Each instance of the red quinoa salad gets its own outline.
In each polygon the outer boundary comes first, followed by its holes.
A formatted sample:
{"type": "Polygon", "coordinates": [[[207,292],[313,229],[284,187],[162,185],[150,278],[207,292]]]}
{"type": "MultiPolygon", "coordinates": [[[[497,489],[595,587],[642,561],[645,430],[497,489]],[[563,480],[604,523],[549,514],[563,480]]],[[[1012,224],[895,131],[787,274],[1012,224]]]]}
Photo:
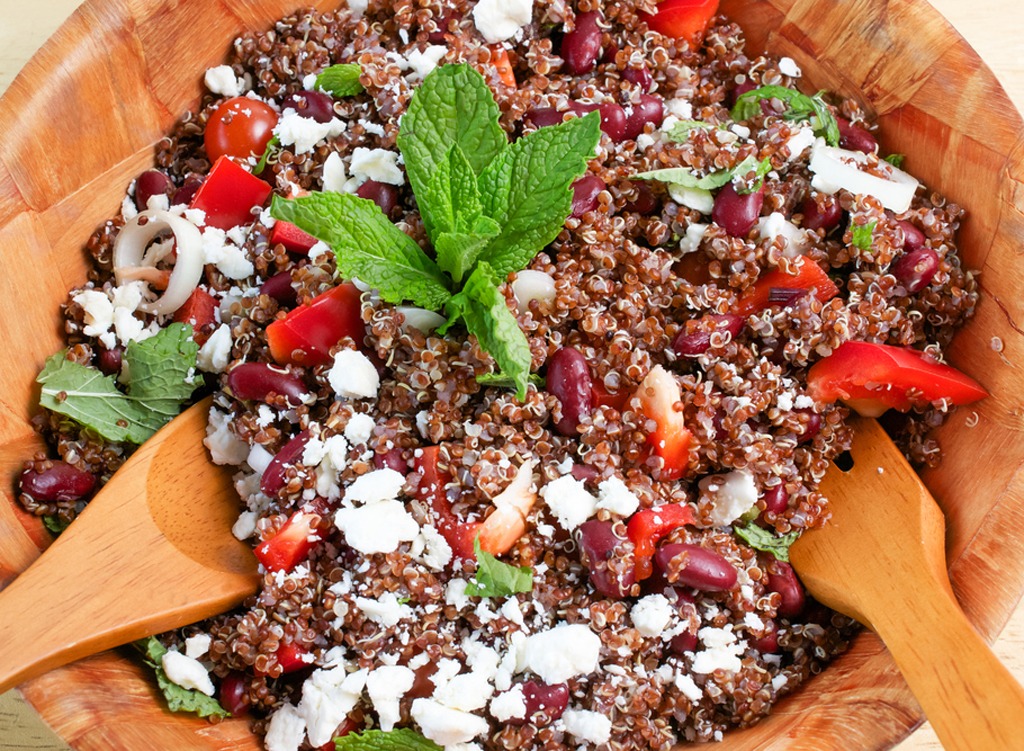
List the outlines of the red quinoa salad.
{"type": "Polygon", "coordinates": [[[729,728],[753,724],[845,648],[857,625],[808,598],[788,561],[788,548],[803,531],[828,522],[828,503],[816,489],[832,460],[849,446],[849,410],[882,416],[914,463],[933,465],[940,455],[929,433],[955,406],[985,396],[976,382],[941,362],[943,350],[979,301],[976,276],[962,267],[954,237],[964,212],[909,176],[856,104],[815,90],[792,59],[748,55],[742,29],[717,13],[717,0],[578,0],[353,0],[333,13],[300,12],[235,40],[227,63],[206,70],[203,99],[158,146],[155,166],[131,182],[119,214],[97,230],[86,247],[94,262],[88,283],[70,292],[65,311],[68,348],[46,361],[37,426],[53,450],[26,463],[18,497],[58,533],[139,444],[202,394],[214,393],[206,441],[212,461],[230,467],[241,500],[234,536],[252,543],[263,574],[259,592],[234,611],[140,645],[171,707],[213,719],[246,714],[268,749],[666,749],[681,741],[718,741],[729,728]]]}

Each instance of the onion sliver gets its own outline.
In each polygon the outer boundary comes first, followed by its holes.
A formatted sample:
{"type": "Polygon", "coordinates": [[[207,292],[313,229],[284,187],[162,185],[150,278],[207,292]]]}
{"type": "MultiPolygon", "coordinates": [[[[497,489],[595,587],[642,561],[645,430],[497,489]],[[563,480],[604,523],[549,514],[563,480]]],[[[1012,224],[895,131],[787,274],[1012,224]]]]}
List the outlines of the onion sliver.
{"type": "Polygon", "coordinates": [[[891,176],[887,179],[864,171],[861,167],[866,164],[868,157],[863,153],[827,146],[820,138],[813,148],[809,169],[814,174],[812,188],[830,195],[844,189],[854,194],[869,195],[879,200],[885,208],[897,213],[902,213],[908,210],[919,185],[916,179],[905,172],[882,161],[877,167],[891,176]]]}
{"type": "Polygon", "coordinates": [[[197,286],[202,276],[204,264],[202,245],[202,236],[198,228],[186,219],[162,210],[147,210],[139,214],[124,225],[115,241],[113,259],[115,278],[118,283],[147,276],[148,272],[140,272],[147,249],[157,236],[168,229],[174,234],[177,257],[164,293],[153,302],[142,302],[138,309],[151,314],[171,314],[183,305],[197,286]]]}

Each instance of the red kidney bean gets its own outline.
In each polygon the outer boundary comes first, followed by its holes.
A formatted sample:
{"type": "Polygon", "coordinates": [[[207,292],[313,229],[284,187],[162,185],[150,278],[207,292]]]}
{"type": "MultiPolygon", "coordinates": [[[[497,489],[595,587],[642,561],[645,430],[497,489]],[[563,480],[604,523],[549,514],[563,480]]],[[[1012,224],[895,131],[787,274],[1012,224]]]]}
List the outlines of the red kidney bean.
{"type": "Polygon", "coordinates": [[[91,474],[63,461],[56,461],[46,470],[39,472],[29,469],[22,472],[20,478],[20,490],[40,502],[66,502],[79,500],[92,492],[96,483],[96,478],[91,474]]]}
{"type": "Polygon", "coordinates": [[[282,111],[294,110],[302,117],[310,118],[321,124],[329,123],[336,115],[334,108],[334,100],[328,94],[317,91],[303,91],[287,96],[282,103],[282,111]]]}
{"type": "Polygon", "coordinates": [[[596,110],[600,112],[601,122],[601,129],[613,142],[621,142],[624,138],[627,122],[625,111],[620,105],[613,103],[604,103],[600,105],[578,102],[570,102],[569,111],[581,117],[596,110]]]}
{"type": "Polygon", "coordinates": [[[926,238],[924,234],[920,229],[910,222],[902,219],[898,224],[903,231],[904,235],[904,241],[903,246],[904,250],[915,250],[924,247],[926,238]]]}
{"type": "Polygon", "coordinates": [[[551,358],[548,365],[546,380],[548,392],[558,398],[562,407],[562,418],[555,426],[560,434],[569,436],[577,434],[580,419],[585,415],[589,416],[593,408],[592,380],[586,360],[580,352],[570,347],[561,347],[551,358]]]}
{"type": "Polygon", "coordinates": [[[402,449],[395,447],[384,453],[375,453],[374,458],[374,464],[377,469],[391,469],[404,475],[408,473],[409,469],[408,463],[404,460],[402,449]]]}
{"type": "Polygon", "coordinates": [[[112,349],[101,349],[97,357],[97,365],[102,372],[107,375],[116,375],[120,373],[123,359],[123,347],[116,346],[112,349]]]}
{"type": "Polygon", "coordinates": [[[605,185],[601,178],[592,174],[586,174],[573,184],[572,217],[582,217],[585,213],[598,209],[598,197],[601,191],[605,189],[605,185]]]}
{"type": "Polygon", "coordinates": [[[135,204],[140,211],[146,211],[150,197],[161,195],[170,197],[174,190],[173,184],[166,174],[156,169],[149,169],[140,174],[136,180],[135,191],[135,204]]]}
{"type": "Polygon", "coordinates": [[[778,628],[773,620],[766,621],[766,630],[764,634],[751,640],[750,646],[760,652],[770,654],[778,651],[778,628]]]}
{"type": "Polygon", "coordinates": [[[696,633],[684,632],[673,637],[669,644],[669,648],[672,653],[680,656],[687,652],[694,652],[697,646],[697,642],[698,638],[696,633]]]}
{"type": "Polygon", "coordinates": [[[286,270],[275,275],[266,280],[260,287],[260,293],[268,296],[274,299],[282,305],[291,306],[295,305],[297,301],[297,293],[295,289],[292,285],[292,276],[290,271],[286,270]]]}
{"type": "Polygon", "coordinates": [[[917,293],[929,285],[940,267],[937,253],[932,248],[922,247],[906,253],[898,259],[892,268],[892,273],[910,294],[917,293]]]}
{"type": "Polygon", "coordinates": [[[822,416],[810,409],[795,410],[796,413],[807,415],[807,422],[802,432],[798,436],[798,444],[803,444],[809,442],[815,438],[820,431],[822,424],[822,416]]]}
{"type": "Polygon", "coordinates": [[[823,209],[812,196],[808,196],[803,203],[801,211],[804,217],[802,224],[804,228],[813,230],[824,229],[827,233],[837,226],[841,221],[843,212],[839,202],[832,197],[825,197],[825,205],[823,209]]]}
{"type": "Polygon", "coordinates": [[[684,326],[673,342],[673,349],[677,356],[697,356],[706,352],[711,347],[711,337],[713,332],[728,332],[734,339],[744,327],[745,319],[739,316],[728,314],[720,315],[712,314],[704,317],[701,327],[689,334],[684,326]],[[707,324],[712,323],[713,330],[707,324]]]}
{"type": "Polygon", "coordinates": [[[641,92],[645,94],[649,92],[653,85],[653,78],[646,66],[636,67],[630,67],[626,68],[622,73],[622,78],[636,85],[640,88],[641,92]]]}
{"type": "Polygon", "coordinates": [[[617,548],[626,541],[615,535],[613,522],[592,519],[580,525],[578,532],[578,540],[584,564],[588,566],[590,582],[600,594],[613,599],[622,599],[630,596],[630,591],[635,581],[635,573],[632,567],[620,574],[616,574],[603,564],[613,556],[617,548]]]}
{"type": "Polygon", "coordinates": [[[267,401],[272,393],[287,397],[291,406],[298,406],[310,392],[301,378],[287,371],[280,370],[264,363],[244,363],[235,367],[228,373],[227,386],[235,397],[241,400],[267,401]]]}
{"type": "Polygon", "coordinates": [[[288,441],[274,457],[263,473],[260,485],[261,490],[265,495],[273,497],[285,484],[285,470],[299,461],[310,438],[310,433],[303,431],[288,441]]]}
{"type": "Polygon", "coordinates": [[[655,555],[655,564],[665,572],[670,583],[680,583],[702,591],[725,591],[730,589],[736,584],[737,574],[735,567],[719,554],[696,545],[673,543],[662,546],[655,555]],[[681,564],[675,560],[685,555],[685,562],[681,564]]]}
{"type": "Polygon", "coordinates": [[[574,29],[563,36],[560,47],[560,54],[564,61],[567,71],[573,75],[585,75],[593,70],[601,53],[601,40],[602,34],[599,23],[603,20],[600,13],[595,11],[576,14],[574,29]]]}
{"type": "Polygon", "coordinates": [[[785,562],[777,561],[773,564],[777,567],[778,573],[769,573],[767,579],[766,586],[769,591],[780,594],[782,599],[777,611],[780,616],[791,618],[797,616],[802,612],[805,604],[805,595],[804,590],[792,566],[785,562]]]}
{"type": "Polygon", "coordinates": [[[858,151],[865,153],[876,153],[878,148],[878,142],[871,133],[861,126],[855,125],[845,118],[837,118],[840,134],[840,146],[846,149],[858,151]]]}
{"type": "Polygon", "coordinates": [[[455,16],[446,14],[436,21],[437,29],[429,34],[428,41],[432,44],[436,45],[445,44],[446,40],[445,36],[449,31],[452,21],[458,20],[455,16]]]}
{"type": "Polygon", "coordinates": [[[526,118],[529,119],[534,126],[539,128],[559,124],[563,121],[563,113],[551,107],[545,107],[541,108],[535,108],[531,109],[526,112],[526,118]]]}
{"type": "Polygon", "coordinates": [[[646,124],[651,123],[656,127],[660,126],[664,118],[664,104],[661,98],[648,94],[641,94],[639,102],[633,105],[626,119],[624,136],[625,140],[634,140],[643,132],[646,124]]]}
{"type": "Polygon", "coordinates": [[[720,190],[715,198],[712,216],[713,220],[732,237],[746,237],[757,221],[764,201],[764,188],[763,184],[757,191],[743,194],[738,193],[731,182],[720,190]]]}
{"type": "Polygon", "coordinates": [[[624,211],[636,213],[643,216],[654,214],[658,207],[658,200],[653,191],[646,183],[638,181],[635,184],[637,192],[637,198],[627,203],[624,207],[624,211]]]}
{"type": "Polygon", "coordinates": [[[730,109],[734,106],[739,97],[748,92],[758,88],[756,84],[754,84],[748,77],[744,82],[739,84],[728,93],[726,99],[727,105],[730,109]]]}
{"type": "Polygon", "coordinates": [[[529,722],[538,727],[544,727],[554,722],[560,718],[567,707],[569,698],[569,690],[566,682],[552,685],[530,680],[521,684],[526,713],[525,718],[512,718],[508,720],[508,724],[515,725],[523,725],[529,722]]]}
{"type": "Polygon", "coordinates": [[[374,201],[381,209],[385,216],[391,218],[398,204],[399,198],[399,192],[396,186],[371,180],[367,180],[356,191],[356,195],[362,198],[374,201]]]}
{"type": "Polygon", "coordinates": [[[597,469],[591,465],[579,463],[574,463],[570,474],[577,480],[584,483],[595,479],[600,475],[597,469]]]}
{"type": "Polygon", "coordinates": [[[248,712],[249,702],[243,674],[236,672],[231,672],[220,681],[218,696],[221,705],[234,716],[242,716],[248,712]]]}
{"type": "Polygon", "coordinates": [[[182,184],[173,194],[171,200],[171,205],[186,205],[190,204],[196,193],[205,180],[202,176],[194,174],[189,174],[184,180],[182,184]]]}
{"type": "Polygon", "coordinates": [[[764,495],[764,499],[766,507],[765,511],[775,514],[780,514],[788,509],[789,500],[789,496],[784,483],[781,483],[769,489],[764,495]]]}

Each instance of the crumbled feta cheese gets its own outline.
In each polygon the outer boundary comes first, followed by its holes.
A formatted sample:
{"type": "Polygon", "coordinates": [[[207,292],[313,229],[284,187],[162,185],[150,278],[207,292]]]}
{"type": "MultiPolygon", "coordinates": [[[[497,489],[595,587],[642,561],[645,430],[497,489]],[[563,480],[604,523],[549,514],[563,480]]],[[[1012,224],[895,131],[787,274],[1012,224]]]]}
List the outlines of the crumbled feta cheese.
{"type": "Polygon", "coordinates": [[[424,549],[420,559],[423,564],[433,571],[442,571],[452,560],[453,552],[447,540],[439,533],[435,527],[427,525],[423,527],[421,531],[424,545],[424,549]]]}
{"type": "Polygon", "coordinates": [[[368,671],[364,669],[348,674],[343,666],[329,669],[317,669],[302,685],[302,697],[296,710],[304,719],[309,741],[312,746],[319,747],[330,741],[334,732],[360,700],[367,678],[368,671]]]}
{"type": "Polygon", "coordinates": [[[346,123],[336,117],[326,123],[321,123],[309,117],[305,117],[296,110],[290,109],[282,113],[273,131],[283,146],[292,146],[296,154],[311,153],[320,142],[339,135],[346,129],[346,123]]]}
{"type": "Polygon", "coordinates": [[[381,730],[388,732],[400,721],[400,708],[399,701],[412,687],[415,680],[415,672],[408,667],[395,665],[379,667],[369,674],[366,684],[367,691],[378,717],[378,723],[381,730]]]}
{"type": "Polygon", "coordinates": [[[764,631],[765,625],[762,619],[754,613],[748,612],[744,614],[743,622],[745,626],[750,629],[756,631],[764,631]]]}
{"type": "Polygon", "coordinates": [[[380,383],[379,374],[371,361],[362,353],[355,350],[344,349],[340,351],[335,355],[333,364],[328,374],[328,381],[338,396],[351,399],[362,398],[376,398],[380,383]]]}
{"type": "Polygon", "coordinates": [[[708,224],[695,223],[688,226],[684,236],[680,241],[679,245],[680,253],[684,255],[689,253],[694,252],[698,249],[709,226],[708,224]]]}
{"type": "Polygon", "coordinates": [[[600,482],[596,508],[608,510],[622,517],[627,517],[636,512],[641,502],[629,489],[619,477],[612,477],[600,482]]]}
{"type": "Polygon", "coordinates": [[[778,63],[779,71],[784,75],[794,78],[798,78],[802,76],[802,72],[796,61],[789,57],[781,57],[778,63]]]}
{"type": "Polygon", "coordinates": [[[325,160],[322,170],[322,188],[324,192],[346,192],[345,187],[348,180],[348,177],[344,163],[340,155],[336,152],[332,152],[325,160]]]}
{"type": "Polygon", "coordinates": [[[361,181],[370,180],[400,186],[405,183],[405,176],[398,164],[398,152],[378,148],[372,149],[357,147],[352,154],[349,167],[353,176],[361,181]]]}
{"type": "Polygon", "coordinates": [[[531,22],[533,10],[533,0],[481,0],[472,11],[475,25],[478,30],[487,42],[493,44],[510,39],[524,26],[531,22]]]}
{"type": "Polygon", "coordinates": [[[236,76],[230,65],[220,65],[207,69],[204,79],[205,87],[212,93],[226,97],[239,97],[243,92],[242,83],[236,76]]]}
{"type": "Polygon", "coordinates": [[[185,653],[187,657],[197,660],[206,655],[212,642],[211,636],[207,634],[201,633],[185,639],[185,653]]]}
{"type": "Polygon", "coordinates": [[[579,741],[588,742],[597,745],[607,743],[610,738],[612,723],[609,717],[599,712],[569,708],[565,710],[561,718],[567,732],[572,735],[579,741]]]}
{"type": "Polygon", "coordinates": [[[426,439],[429,438],[429,410],[422,410],[416,414],[415,422],[417,429],[422,438],[426,439]]]}
{"type": "Polygon", "coordinates": [[[202,234],[202,248],[204,256],[204,263],[216,265],[218,269],[229,279],[238,280],[244,279],[254,274],[254,267],[243,249],[232,243],[226,232],[216,227],[207,227],[202,234]]]}
{"type": "Polygon", "coordinates": [[[490,712],[493,717],[500,722],[506,722],[511,719],[522,719],[526,717],[527,708],[521,684],[517,684],[507,691],[499,694],[492,699],[490,705],[490,712]]]}
{"type": "Polygon", "coordinates": [[[207,670],[198,660],[174,650],[169,650],[161,657],[161,665],[169,680],[185,689],[195,690],[212,697],[216,692],[207,670]]]}
{"type": "Polygon", "coordinates": [[[447,47],[440,45],[429,45],[422,52],[416,49],[406,55],[409,72],[406,76],[407,80],[411,82],[420,81],[436,68],[447,52],[447,47]]]}
{"type": "Polygon", "coordinates": [[[489,724],[487,720],[475,714],[447,707],[432,699],[418,698],[412,704],[411,715],[425,737],[442,746],[448,746],[471,741],[489,730],[489,724]]]}
{"type": "Polygon", "coordinates": [[[790,155],[787,161],[792,161],[798,158],[808,149],[814,145],[816,138],[812,127],[803,127],[798,130],[787,140],[786,145],[790,151],[790,155]]]}
{"type": "Polygon", "coordinates": [[[781,237],[785,241],[783,253],[783,257],[792,258],[801,255],[808,249],[809,241],[806,232],[787,220],[784,214],[777,212],[773,212],[767,217],[760,218],[757,224],[761,238],[771,240],[781,237]]]}
{"type": "Polygon", "coordinates": [[[664,595],[654,594],[642,598],[632,606],[631,615],[634,626],[644,637],[656,637],[661,635],[667,627],[676,611],[674,607],[664,595]]]}
{"type": "Polygon", "coordinates": [[[490,682],[490,677],[485,673],[476,670],[451,677],[448,681],[440,685],[435,681],[435,690],[432,698],[446,707],[468,712],[484,708],[493,694],[494,689],[490,682]]]}
{"type": "Polygon", "coordinates": [[[465,594],[468,584],[467,580],[461,579],[451,579],[446,586],[445,593],[445,600],[446,604],[454,606],[457,610],[461,610],[467,606],[470,602],[470,598],[465,594]]]}
{"type": "Polygon", "coordinates": [[[197,365],[201,370],[212,373],[222,373],[230,362],[233,343],[231,335],[231,327],[227,324],[221,324],[210,336],[199,350],[197,357],[197,365]]]}
{"type": "Polygon", "coordinates": [[[722,475],[713,475],[700,480],[699,485],[702,492],[710,497],[712,505],[711,521],[717,526],[725,526],[742,516],[756,504],[758,495],[756,483],[751,472],[745,468],[722,475]]]}
{"type": "Polygon", "coordinates": [[[122,200],[121,211],[123,217],[126,221],[130,221],[136,217],[139,212],[134,200],[131,196],[127,196],[122,200]]]}
{"type": "Polygon", "coordinates": [[[264,741],[266,745],[267,751],[297,751],[305,739],[306,735],[306,722],[294,706],[290,704],[285,704],[274,713],[270,720],[264,741]]]}
{"type": "Polygon", "coordinates": [[[262,475],[273,460],[274,456],[260,444],[254,444],[247,455],[246,462],[258,475],[262,475]]]}
{"type": "Polygon", "coordinates": [[[692,702],[697,702],[703,697],[703,693],[690,675],[680,670],[676,672],[674,682],[676,686],[684,696],[692,702]]]}
{"type": "Polygon", "coordinates": [[[347,439],[342,435],[331,435],[323,443],[323,453],[317,467],[317,481],[316,490],[319,495],[332,499],[340,497],[341,491],[338,485],[339,475],[347,467],[349,446],[347,439]]]}
{"type": "Polygon", "coordinates": [[[373,430],[376,424],[373,418],[366,414],[360,413],[356,413],[350,419],[346,425],[344,432],[345,438],[353,445],[366,444],[372,436],[373,430]]]}
{"type": "Polygon", "coordinates": [[[246,460],[250,451],[249,445],[235,436],[230,427],[232,416],[211,406],[208,419],[207,432],[204,444],[210,452],[211,460],[217,465],[237,465],[246,460]]]}
{"type": "Polygon", "coordinates": [[[637,147],[642,151],[654,145],[657,141],[655,135],[643,133],[638,135],[636,139],[637,147]]]}
{"type": "Polygon", "coordinates": [[[734,673],[741,669],[742,663],[740,658],[746,647],[746,642],[737,639],[730,625],[723,628],[706,627],[699,630],[698,635],[704,649],[695,653],[691,668],[693,673],[704,674],[710,674],[717,670],[734,673]]]}
{"type": "Polygon", "coordinates": [[[84,314],[84,324],[83,333],[88,336],[97,337],[107,332],[113,322],[114,306],[107,294],[101,291],[90,289],[74,295],[72,299],[75,303],[82,307],[84,314]]]}
{"type": "Polygon", "coordinates": [[[345,503],[354,503],[368,504],[397,499],[405,483],[405,477],[394,469],[384,468],[369,472],[359,477],[347,487],[344,496],[345,503]]]}
{"type": "Polygon", "coordinates": [[[398,500],[386,500],[355,508],[342,508],[335,513],[335,524],[345,537],[347,544],[363,554],[386,553],[394,552],[402,542],[412,542],[420,531],[419,525],[398,500]]]}
{"type": "Polygon", "coordinates": [[[544,499],[552,513],[556,516],[561,526],[568,531],[574,530],[581,524],[594,515],[597,509],[597,499],[585,489],[584,484],[570,475],[564,475],[548,483],[541,489],[540,494],[544,499]]]}
{"type": "Polygon", "coordinates": [[[248,510],[240,513],[231,530],[234,537],[239,540],[244,541],[252,537],[256,533],[257,527],[256,525],[257,513],[248,510]]]}
{"type": "Polygon", "coordinates": [[[601,645],[601,639],[585,624],[562,624],[549,630],[532,635],[526,638],[523,644],[518,665],[520,669],[528,669],[542,678],[545,683],[552,684],[560,683],[574,677],[590,673],[597,669],[601,645]]]}
{"type": "Polygon", "coordinates": [[[357,19],[362,17],[367,9],[369,0],[348,0],[348,6],[352,17],[357,19]]]}
{"type": "Polygon", "coordinates": [[[777,395],[776,403],[779,409],[785,411],[789,411],[793,409],[794,404],[792,395],[786,392],[782,392],[777,395]]]}
{"type": "Polygon", "coordinates": [[[408,605],[400,603],[397,596],[391,592],[386,592],[376,599],[360,597],[355,597],[355,603],[368,619],[380,625],[385,628],[389,628],[404,620],[411,618],[414,612],[408,605]]]}
{"type": "Polygon", "coordinates": [[[308,252],[307,255],[311,263],[316,263],[321,256],[331,253],[330,247],[325,243],[318,240],[308,252]]]}
{"type": "Polygon", "coordinates": [[[689,120],[693,119],[693,109],[690,101],[682,97],[675,97],[665,101],[665,113],[681,120],[689,120]]]}

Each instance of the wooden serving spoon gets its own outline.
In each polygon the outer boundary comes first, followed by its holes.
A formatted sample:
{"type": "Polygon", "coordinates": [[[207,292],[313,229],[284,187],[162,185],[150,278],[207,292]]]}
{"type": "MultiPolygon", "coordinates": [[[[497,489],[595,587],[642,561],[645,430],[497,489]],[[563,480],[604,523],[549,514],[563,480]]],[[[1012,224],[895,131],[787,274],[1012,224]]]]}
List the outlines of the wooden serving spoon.
{"type": "Polygon", "coordinates": [[[256,590],[259,579],[251,549],[229,532],[239,513],[239,500],[228,471],[210,462],[202,442],[211,401],[208,397],[176,418],[137,450],[94,498],[77,520],[43,555],[0,594],[0,694],[30,678],[77,659],[147,636],[183,626],[228,610],[256,590]]]}
{"type": "Polygon", "coordinates": [[[791,562],[814,598],[870,627],[882,639],[946,749],[953,751],[1024,751],[1024,734],[1019,726],[1024,713],[1024,690],[991,651],[959,607],[950,585],[945,558],[945,522],[942,512],[901,453],[875,420],[857,418],[851,422],[855,435],[851,451],[853,466],[846,472],[833,465],[820,488],[831,501],[832,520],[822,528],[803,535],[790,551],[791,562]]]}

